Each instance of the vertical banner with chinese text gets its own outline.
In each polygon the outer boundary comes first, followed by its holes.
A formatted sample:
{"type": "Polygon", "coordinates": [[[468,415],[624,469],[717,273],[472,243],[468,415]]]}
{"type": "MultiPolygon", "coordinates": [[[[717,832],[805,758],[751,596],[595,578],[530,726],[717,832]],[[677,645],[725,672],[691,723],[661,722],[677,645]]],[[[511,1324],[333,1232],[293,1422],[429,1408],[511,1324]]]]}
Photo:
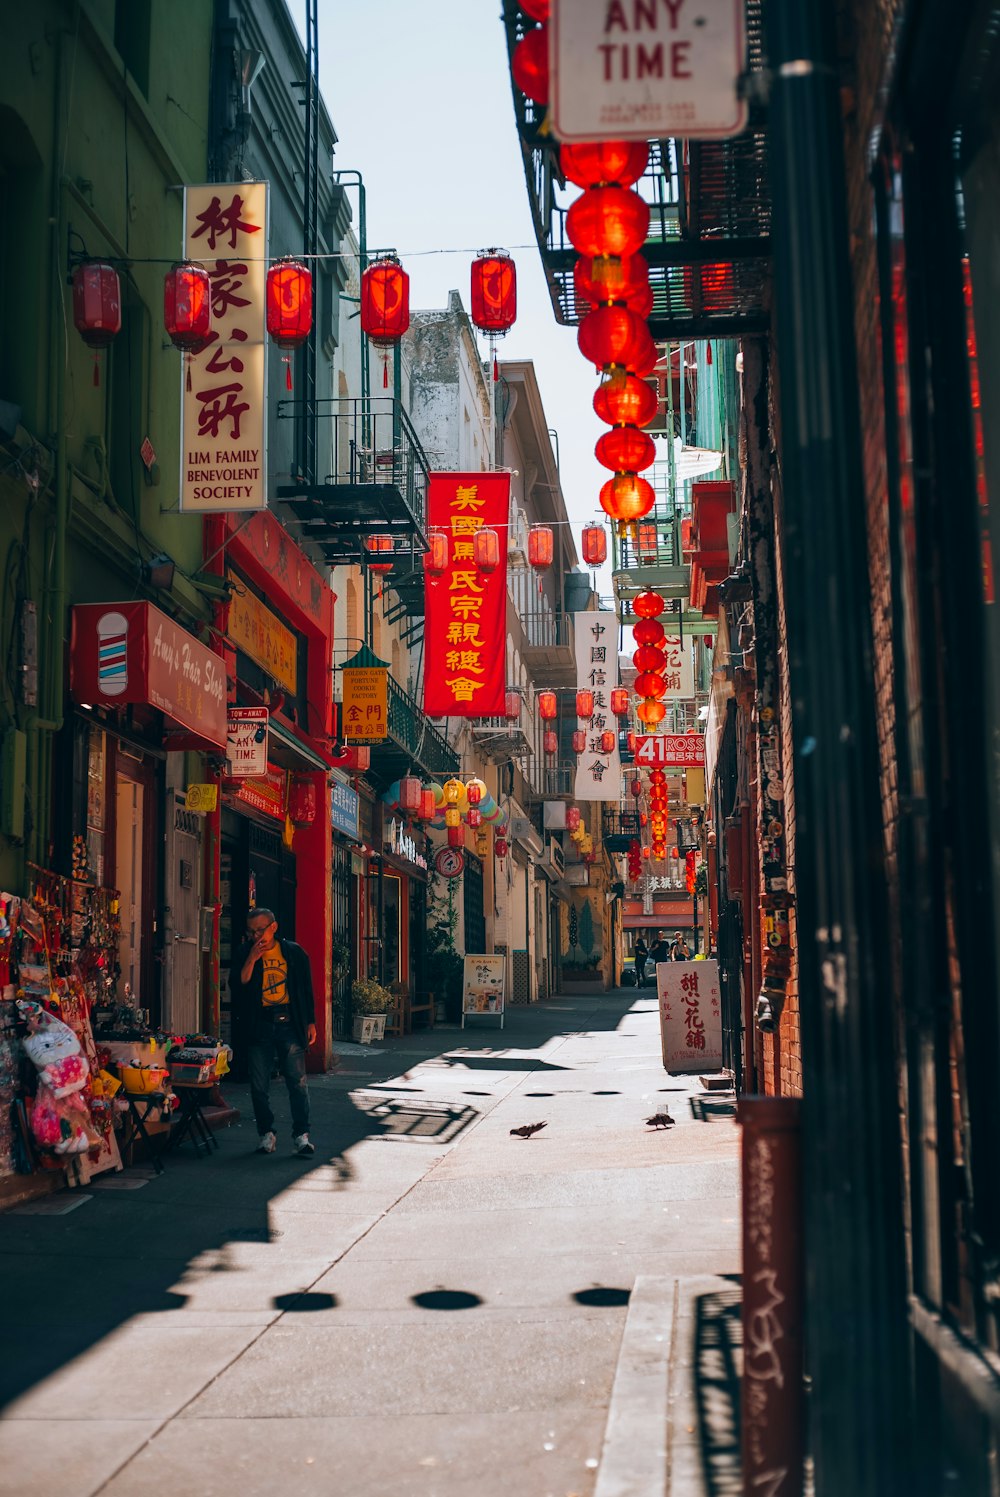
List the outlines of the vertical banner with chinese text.
{"type": "Polygon", "coordinates": [[[621,789],[621,768],[618,747],[617,721],[610,709],[610,692],[618,683],[618,628],[616,615],[609,611],[573,613],[577,688],[592,690],[594,695],[594,714],[585,724],[587,740],[585,751],[578,756],[574,793],[577,800],[593,801],[606,800],[617,803],[621,789]],[[614,732],[614,746],[609,753],[602,747],[602,734],[608,731],[614,732]]]}
{"type": "Polygon", "coordinates": [[[663,673],[663,678],[666,689],[665,699],[675,701],[690,700],[695,696],[694,685],[692,639],[668,634],[660,646],[666,657],[663,673]]]}
{"type": "Polygon", "coordinates": [[[427,576],[425,588],[424,710],[428,716],[487,717],[504,713],[506,643],[507,551],[510,475],[506,473],[436,473],[430,475],[427,511],[427,528],[443,530],[448,536],[449,558],[447,570],[439,577],[427,576]],[[485,526],[496,530],[499,540],[499,566],[490,574],[478,571],[473,556],[474,535],[485,526]]]}
{"type": "Polygon", "coordinates": [[[657,963],[655,967],[661,1031],[661,1046],[664,1069],[672,1074],[721,1069],[723,1061],[722,1048],[721,1006],[718,962],[713,959],[657,963]]]}
{"type": "Polygon", "coordinates": [[[204,265],[212,282],[212,329],[205,348],[184,357],[180,479],[180,510],[190,512],[246,511],[266,508],[265,333],[265,292],[268,246],[268,186],[267,182],[193,185],[185,188],[184,258],[204,265]]]}

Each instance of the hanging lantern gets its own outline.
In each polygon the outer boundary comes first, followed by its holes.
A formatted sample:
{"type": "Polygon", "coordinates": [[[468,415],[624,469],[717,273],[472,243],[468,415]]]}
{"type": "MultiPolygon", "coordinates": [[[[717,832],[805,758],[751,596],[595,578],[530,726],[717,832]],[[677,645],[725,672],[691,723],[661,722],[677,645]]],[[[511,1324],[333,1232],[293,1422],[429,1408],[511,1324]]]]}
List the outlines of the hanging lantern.
{"type": "Polygon", "coordinates": [[[72,281],[74,323],[85,344],[95,351],[93,382],[95,386],[99,384],[99,365],[96,356],[98,351],[108,347],[122,326],[120,284],[117,272],[110,264],[98,261],[88,261],[76,265],[73,270],[72,281]]]}
{"type": "Polygon", "coordinates": [[[633,664],[638,672],[660,672],[666,667],[666,656],[664,651],[656,646],[642,645],[633,652],[633,664]]]}
{"type": "Polygon", "coordinates": [[[516,268],[513,260],[502,252],[491,250],[481,254],[472,262],[471,279],[471,320],[478,329],[493,336],[505,334],[516,320],[516,268]]]}
{"type": "Polygon", "coordinates": [[[569,208],[566,219],[567,237],[580,254],[588,256],[624,256],[636,253],[646,241],[650,215],[648,206],[636,192],[619,186],[597,186],[587,190],[569,208]]]}
{"type": "Polygon", "coordinates": [[[504,703],[504,714],[508,721],[516,722],[520,720],[522,702],[522,698],[519,692],[509,689],[505,692],[504,703]]]}
{"type": "Polygon", "coordinates": [[[585,731],[581,730],[575,730],[572,735],[572,747],[574,752],[579,755],[585,752],[587,735],[585,731]]]}
{"type": "Polygon", "coordinates": [[[594,691],[587,689],[581,689],[576,692],[576,716],[581,719],[588,719],[592,717],[594,712],[594,691]]]}
{"type": "Polygon", "coordinates": [[[626,734],[626,743],[629,753],[634,754],[636,749],[636,742],[637,736],[635,732],[630,729],[626,734]]]}
{"type": "Polygon", "coordinates": [[[602,565],[606,559],[608,552],[606,531],[603,526],[591,525],[584,527],[582,534],[582,552],[584,561],[587,566],[596,567],[602,565]]]}
{"type": "Polygon", "coordinates": [[[543,23],[549,18],[550,8],[550,0],[519,0],[520,9],[528,16],[538,22],[543,23]]]}
{"type": "Polygon", "coordinates": [[[656,592],[650,590],[637,595],[633,601],[632,608],[637,617],[642,619],[655,618],[664,612],[665,606],[664,599],[656,592]]]}
{"type": "Polygon", "coordinates": [[[593,409],[600,419],[609,425],[631,425],[643,428],[656,418],[659,408],[659,402],[656,392],[648,382],[628,373],[621,380],[604,382],[598,389],[593,399],[593,409]]]}
{"type": "Polygon", "coordinates": [[[477,807],[470,807],[466,815],[466,820],[469,827],[474,829],[479,828],[482,822],[482,814],[477,807]]]}
{"type": "Polygon", "coordinates": [[[573,273],[576,298],[582,310],[613,304],[622,305],[641,316],[648,316],[651,306],[649,299],[650,286],[648,262],[641,254],[622,256],[579,256],[575,262],[573,273]]]}
{"type": "Polygon", "coordinates": [[[421,805],[423,790],[422,782],[414,775],[404,775],[399,782],[399,807],[406,812],[418,812],[421,805]]]}
{"type": "Polygon", "coordinates": [[[538,693],[537,702],[539,717],[543,720],[552,720],[556,718],[558,707],[556,694],[550,690],[538,693]]]}
{"type": "Polygon", "coordinates": [[[676,846],[671,849],[670,855],[672,859],[679,860],[680,856],[680,851],[676,846]]]}
{"type": "Polygon", "coordinates": [[[642,557],[654,558],[658,549],[658,532],[655,524],[648,523],[637,526],[636,547],[637,553],[642,557]]]}
{"type": "Polygon", "coordinates": [[[683,266],[683,301],[692,309],[699,300],[698,312],[713,313],[730,309],[734,299],[734,266],[730,262],[702,264],[698,266],[683,266]]]}
{"type": "Polygon", "coordinates": [[[648,726],[653,727],[663,720],[667,709],[661,701],[651,699],[640,702],[636,710],[637,718],[648,726]]]}
{"type": "Polygon", "coordinates": [[[543,106],[547,104],[549,91],[548,41],[546,27],[540,26],[527,32],[515,46],[511,59],[511,70],[515,84],[531,101],[543,106]]]}
{"type": "Polygon", "coordinates": [[[451,778],[443,784],[443,801],[445,805],[457,805],[463,794],[465,788],[461,781],[451,778]]]}
{"type": "Polygon", "coordinates": [[[537,571],[545,570],[552,565],[554,552],[553,532],[548,526],[534,525],[529,529],[528,542],[528,554],[529,564],[537,571]]]}
{"type": "Polygon", "coordinates": [[[606,371],[618,368],[626,370],[633,366],[644,344],[646,330],[640,318],[623,306],[613,305],[599,307],[587,314],[580,323],[577,338],[579,350],[591,363],[606,371]]]}
{"type": "Polygon", "coordinates": [[[286,388],[292,390],[291,362],[288,353],[301,346],[308,338],[312,327],[313,307],[312,275],[308,268],[291,258],[278,261],[268,268],[266,280],[266,325],[268,334],[280,349],[285,350],[286,388]]]}
{"type": "Polygon", "coordinates": [[[543,750],[546,755],[553,755],[557,753],[558,747],[558,740],[555,731],[548,730],[543,735],[543,750]]]}
{"type": "Polygon", "coordinates": [[[664,771],[659,769],[651,771],[649,777],[651,786],[656,787],[662,787],[666,785],[666,775],[664,771]]]}
{"type": "Polygon", "coordinates": [[[644,616],[633,627],[633,638],[638,645],[648,645],[657,646],[661,644],[665,637],[665,627],[656,617],[644,616]]]}
{"type": "Polygon", "coordinates": [[[494,841],[494,852],[497,859],[502,860],[507,856],[509,849],[509,845],[507,839],[503,837],[496,837],[494,841]]]}
{"type": "Polygon", "coordinates": [[[294,826],[303,827],[314,824],[317,812],[317,791],[315,781],[310,777],[292,776],[288,789],[288,816],[294,826]]]}
{"type": "Polygon", "coordinates": [[[367,537],[365,543],[369,556],[368,566],[373,573],[384,574],[391,572],[394,564],[392,556],[394,545],[392,536],[387,534],[376,534],[367,537]]]}
{"type": "Polygon", "coordinates": [[[432,820],[436,813],[436,802],[433,787],[424,786],[421,790],[419,813],[422,820],[432,820]]]}
{"type": "Polygon", "coordinates": [[[423,553],[423,566],[426,575],[433,577],[441,576],[447,569],[449,557],[449,539],[446,530],[434,529],[427,532],[428,549],[423,553]]]}
{"type": "Polygon", "coordinates": [[[627,716],[629,708],[629,689],[619,687],[612,690],[610,696],[610,704],[612,713],[617,717],[627,716]]]}
{"type": "Polygon", "coordinates": [[[446,807],[444,814],[445,825],[448,827],[455,827],[461,825],[461,813],[456,806],[450,805],[446,807]]]}
{"type": "Polygon", "coordinates": [[[649,821],[649,815],[644,811],[639,813],[639,820],[640,826],[644,827],[648,825],[649,821]]]}
{"type": "Polygon", "coordinates": [[[579,808],[575,806],[567,806],[565,815],[567,831],[574,832],[580,827],[581,821],[581,812],[579,808]]]}
{"type": "Polygon", "coordinates": [[[629,187],[641,177],[646,168],[649,152],[645,142],[602,141],[593,143],[571,144],[564,143],[560,148],[560,164],[564,176],[576,185],[586,188],[612,183],[622,187],[629,187]]]}
{"type": "Polygon", "coordinates": [[[196,352],[204,346],[211,333],[211,282],[209,274],[202,266],[191,263],[177,263],[164,277],[164,327],[173,345],[184,352],[196,352]]]}
{"type": "Polygon", "coordinates": [[[638,777],[633,779],[630,786],[631,794],[637,799],[641,798],[643,791],[642,781],[638,777]]]}
{"type": "Polygon", "coordinates": [[[476,531],[473,538],[473,559],[478,570],[485,575],[489,575],[497,570],[500,560],[500,544],[497,532],[488,526],[476,531]]]}
{"type": "Polygon", "coordinates": [[[652,438],[637,428],[628,426],[618,426],[601,436],[595,446],[595,455],[599,463],[617,473],[623,472],[636,473],[648,467],[655,461],[656,449],[652,438]]]}
{"type": "Polygon", "coordinates": [[[463,847],[465,835],[464,828],[460,825],[452,825],[447,827],[447,837],[449,845],[453,847],[463,847]]]}
{"type": "Polygon", "coordinates": [[[369,265],[362,276],[360,304],[362,332],[383,350],[383,387],[388,388],[388,349],[399,343],[409,327],[409,278],[396,256],[386,256],[369,265]]]}
{"type": "Polygon", "coordinates": [[[476,852],[480,859],[485,859],[489,853],[489,838],[488,834],[481,831],[476,835],[476,852]]]}
{"type": "Polygon", "coordinates": [[[636,520],[641,518],[651,510],[655,502],[655,493],[648,481],[634,474],[619,473],[605,483],[600,492],[600,504],[605,513],[617,521],[620,533],[636,520]]]}
{"type": "Polygon", "coordinates": [[[643,845],[641,851],[641,855],[644,860],[649,860],[651,853],[651,849],[649,845],[643,845]]]}
{"type": "Polygon", "coordinates": [[[468,803],[471,807],[478,807],[482,799],[485,787],[482,781],[474,778],[467,783],[466,788],[466,796],[468,803]]]}
{"type": "Polygon", "coordinates": [[[601,752],[608,755],[614,752],[616,745],[617,738],[614,730],[604,730],[600,737],[601,752]]]}
{"type": "Polygon", "coordinates": [[[650,671],[639,673],[633,686],[637,694],[647,699],[652,698],[658,699],[665,695],[667,688],[662,676],[650,671]]]}

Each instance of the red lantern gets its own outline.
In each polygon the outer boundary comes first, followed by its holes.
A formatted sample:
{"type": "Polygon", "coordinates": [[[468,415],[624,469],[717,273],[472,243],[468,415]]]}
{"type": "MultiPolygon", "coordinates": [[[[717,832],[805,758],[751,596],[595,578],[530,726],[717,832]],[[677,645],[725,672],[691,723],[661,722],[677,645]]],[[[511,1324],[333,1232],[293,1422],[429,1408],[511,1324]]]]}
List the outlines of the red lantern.
{"type": "Polygon", "coordinates": [[[509,847],[506,837],[496,837],[494,843],[494,852],[497,859],[501,860],[508,855],[509,847]]]}
{"type": "Polygon", "coordinates": [[[511,68],[514,81],[521,92],[534,102],[543,106],[548,102],[549,88],[548,43],[546,27],[540,26],[527,32],[516,45],[511,58],[511,68]]]}
{"type": "Polygon", "coordinates": [[[420,808],[423,789],[421,782],[415,775],[404,775],[399,782],[399,808],[406,812],[418,812],[420,808]]]}
{"type": "Polygon", "coordinates": [[[641,779],[635,778],[631,783],[630,789],[633,796],[637,799],[641,798],[643,791],[643,787],[641,779]]]}
{"type": "Polygon", "coordinates": [[[516,321],[516,270],[514,262],[508,255],[495,251],[489,251],[478,256],[473,262],[471,272],[471,320],[479,330],[495,336],[504,334],[516,321]]]}
{"type": "Polygon", "coordinates": [[[500,560],[500,551],[499,538],[496,531],[487,526],[476,531],[473,538],[473,558],[476,566],[484,575],[489,575],[497,570],[500,560]]]}
{"type": "Polygon", "coordinates": [[[504,713],[508,721],[519,722],[521,711],[522,699],[519,692],[512,690],[506,690],[504,699],[505,703],[504,713]]]}
{"type": "Polygon", "coordinates": [[[539,692],[537,699],[539,716],[542,720],[551,720],[557,717],[557,698],[555,693],[550,691],[539,692]]]}
{"type": "Polygon", "coordinates": [[[436,804],[433,787],[422,787],[420,801],[419,814],[422,820],[432,820],[436,813],[436,804]]]}
{"type": "Polygon", "coordinates": [[[373,559],[368,562],[370,570],[375,573],[383,574],[391,572],[393,565],[392,553],[394,548],[393,536],[386,534],[368,535],[365,544],[371,558],[389,558],[379,560],[373,559]]]}
{"type": "Polygon", "coordinates": [[[661,676],[653,672],[643,672],[635,680],[635,692],[645,698],[661,698],[666,692],[666,684],[661,676]]]}
{"type": "Polygon", "coordinates": [[[658,532],[655,524],[640,524],[637,529],[636,544],[636,550],[642,556],[654,558],[658,548],[658,532]]]}
{"type": "Polygon", "coordinates": [[[585,564],[592,567],[600,566],[606,560],[608,552],[606,531],[603,526],[590,525],[584,528],[582,532],[582,551],[585,564]]]}
{"type": "Polygon", "coordinates": [[[645,330],[642,320],[623,306],[600,306],[583,318],[578,330],[578,346],[583,356],[603,370],[631,368],[642,346],[645,330]]]}
{"type": "Polygon", "coordinates": [[[311,779],[294,777],[289,786],[288,809],[289,818],[295,826],[309,826],[315,821],[317,810],[317,794],[315,782],[311,779]]]}
{"type": "Polygon", "coordinates": [[[550,0],[519,0],[520,9],[528,16],[538,22],[543,23],[549,18],[550,6],[550,0]]]}
{"type": "Polygon", "coordinates": [[[649,269],[647,262],[639,253],[622,257],[601,256],[595,257],[579,257],[574,264],[574,283],[577,299],[581,307],[620,304],[641,315],[648,315],[649,269]]]}
{"type": "Polygon", "coordinates": [[[659,646],[664,639],[666,632],[664,626],[656,617],[644,616],[633,627],[633,637],[638,645],[646,645],[659,646]]]}
{"type": "Polygon", "coordinates": [[[649,860],[651,856],[651,849],[649,845],[644,845],[641,851],[641,855],[644,860],[649,860]]]}
{"type": "Polygon", "coordinates": [[[208,271],[196,264],[181,263],[174,265],[164,278],[164,325],[173,345],[185,352],[197,351],[204,347],[211,332],[211,281],[208,271]]]}
{"type": "Polygon", "coordinates": [[[630,730],[626,734],[626,743],[629,753],[635,754],[637,734],[634,731],[630,730]]]}
{"type": "Polygon", "coordinates": [[[619,529],[644,516],[654,507],[655,493],[648,481],[634,474],[617,474],[603,485],[600,494],[600,503],[603,510],[619,523],[619,529]]]}
{"type": "Polygon", "coordinates": [[[581,812],[579,808],[575,806],[567,806],[565,814],[567,830],[571,832],[575,831],[580,827],[581,821],[581,812]]]}
{"type": "Polygon", "coordinates": [[[650,699],[640,702],[636,710],[637,718],[648,726],[653,727],[661,722],[666,712],[666,708],[662,702],[650,699]]]}
{"type": "MultiPolygon", "coordinates": [[[[303,265],[293,259],[283,259],[268,268],[266,280],[266,324],[268,334],[280,349],[291,351],[302,345],[308,337],[312,327],[313,306],[312,273],[303,265]]],[[[286,356],[286,389],[292,389],[291,362],[286,356]]]]}
{"type": "Polygon", "coordinates": [[[632,190],[617,186],[598,186],[589,189],[570,206],[566,219],[566,234],[580,254],[588,256],[622,256],[634,254],[644,245],[648,233],[650,213],[647,204],[632,190]]]}
{"type": "Polygon", "coordinates": [[[645,672],[654,671],[658,672],[663,670],[666,664],[666,656],[663,650],[655,646],[649,645],[643,645],[633,652],[633,663],[638,671],[645,672]]]}
{"type": "Polygon", "coordinates": [[[74,323],[84,342],[92,349],[99,350],[107,347],[121,329],[121,303],[119,278],[115,269],[105,262],[89,261],[75,265],[72,278],[74,323]]]}
{"type": "Polygon", "coordinates": [[[446,531],[437,529],[429,531],[427,536],[428,548],[423,555],[423,565],[425,574],[434,577],[442,575],[447,570],[449,555],[449,539],[446,531]]]}
{"type": "Polygon", "coordinates": [[[354,767],[359,773],[363,773],[369,769],[371,764],[371,751],[370,746],[352,746],[351,753],[353,757],[354,767]]]}
{"type": "Polygon", "coordinates": [[[478,780],[472,780],[466,787],[466,797],[468,804],[472,807],[478,807],[482,798],[482,785],[478,780]]]}
{"type": "Polygon", "coordinates": [[[556,733],[550,730],[543,733],[543,750],[546,755],[552,755],[556,754],[558,747],[558,741],[556,733]]]}
{"type": "Polygon", "coordinates": [[[548,526],[535,525],[530,528],[528,538],[528,556],[530,565],[537,570],[544,570],[552,565],[554,552],[553,532],[548,526]]]}
{"type": "Polygon", "coordinates": [[[601,436],[595,446],[595,455],[599,463],[615,472],[636,473],[650,466],[655,461],[656,451],[652,438],[637,428],[628,426],[618,426],[601,436]]]}
{"type": "Polygon", "coordinates": [[[639,813],[639,820],[640,826],[645,827],[649,822],[649,815],[644,811],[639,813]]]}
{"type": "Polygon", "coordinates": [[[600,741],[602,753],[607,754],[613,753],[616,746],[617,737],[614,731],[610,730],[606,730],[602,732],[600,741]]]}
{"type": "Polygon", "coordinates": [[[612,713],[619,718],[627,715],[629,708],[629,691],[625,688],[614,688],[610,695],[610,704],[612,713]]]}
{"type": "Polygon", "coordinates": [[[637,595],[633,601],[633,612],[641,619],[654,618],[663,613],[665,608],[664,599],[658,594],[650,590],[637,595]]]}
{"type": "Polygon", "coordinates": [[[594,691],[587,689],[581,689],[576,692],[576,716],[581,719],[588,719],[594,715],[594,691]]]}
{"type": "Polygon", "coordinates": [[[645,381],[630,374],[621,379],[607,381],[598,388],[593,400],[593,409],[600,419],[610,425],[633,425],[642,428],[654,420],[658,412],[659,403],[656,391],[645,381]]]}
{"type": "Polygon", "coordinates": [[[700,301],[699,311],[710,313],[730,309],[734,299],[734,266],[728,262],[703,264],[699,266],[685,266],[683,270],[683,288],[684,302],[693,308],[696,299],[694,285],[698,286],[700,301]]]}
{"type": "Polygon", "coordinates": [[[643,142],[604,141],[596,143],[563,144],[560,149],[560,162],[564,177],[584,189],[611,183],[624,187],[630,186],[642,176],[648,161],[648,145],[643,142]]]}
{"type": "Polygon", "coordinates": [[[449,845],[453,847],[460,847],[464,846],[465,831],[462,825],[450,826],[447,829],[447,837],[449,845]]]}
{"type": "Polygon", "coordinates": [[[582,754],[586,748],[586,732],[582,730],[575,730],[572,735],[572,745],[573,751],[577,754],[582,754]]]}
{"type": "Polygon", "coordinates": [[[466,816],[467,824],[474,829],[479,827],[482,822],[482,814],[478,807],[470,806],[466,816]]]}
{"type": "Polygon", "coordinates": [[[403,337],[409,327],[409,278],[396,256],[387,256],[372,263],[363,273],[361,288],[361,330],[375,343],[394,343],[403,337]]]}

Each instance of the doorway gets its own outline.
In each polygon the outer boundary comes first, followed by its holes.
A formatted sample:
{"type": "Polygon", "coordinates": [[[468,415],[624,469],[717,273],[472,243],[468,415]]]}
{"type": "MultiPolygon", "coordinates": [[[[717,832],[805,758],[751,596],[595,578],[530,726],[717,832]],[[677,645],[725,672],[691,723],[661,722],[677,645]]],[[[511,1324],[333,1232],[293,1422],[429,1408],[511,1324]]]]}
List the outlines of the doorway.
{"type": "Polygon", "coordinates": [[[142,783],[118,772],[116,776],[116,885],[119,891],[121,930],[119,944],[119,962],[122,984],[127,986],[139,1006],[150,1008],[149,995],[142,992],[143,920],[143,856],[145,805],[145,788],[142,783]]]}

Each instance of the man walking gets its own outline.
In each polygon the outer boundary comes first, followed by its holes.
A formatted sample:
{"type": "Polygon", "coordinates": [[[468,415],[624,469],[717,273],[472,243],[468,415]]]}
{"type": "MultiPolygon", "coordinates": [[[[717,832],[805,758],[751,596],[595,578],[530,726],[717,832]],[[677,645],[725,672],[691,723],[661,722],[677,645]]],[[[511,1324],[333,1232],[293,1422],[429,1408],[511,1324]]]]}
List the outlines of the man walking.
{"type": "Polygon", "coordinates": [[[276,1059],[284,1078],[290,1101],[294,1148],[300,1156],[312,1155],[316,1149],[309,1139],[309,1102],[305,1071],[306,1049],[317,1039],[310,962],[304,949],[290,939],[276,940],[278,925],[272,910],[254,907],[248,913],[246,931],[247,940],[235,960],[230,979],[230,990],[235,1007],[241,1011],[249,1037],[249,1070],[252,1103],[260,1141],[257,1152],[269,1154],[275,1151],[274,1117],[269,1098],[271,1071],[276,1059]]]}
{"type": "Polygon", "coordinates": [[[633,951],[636,983],[637,988],[643,988],[645,980],[645,968],[649,953],[646,943],[641,933],[636,939],[633,951]]]}

